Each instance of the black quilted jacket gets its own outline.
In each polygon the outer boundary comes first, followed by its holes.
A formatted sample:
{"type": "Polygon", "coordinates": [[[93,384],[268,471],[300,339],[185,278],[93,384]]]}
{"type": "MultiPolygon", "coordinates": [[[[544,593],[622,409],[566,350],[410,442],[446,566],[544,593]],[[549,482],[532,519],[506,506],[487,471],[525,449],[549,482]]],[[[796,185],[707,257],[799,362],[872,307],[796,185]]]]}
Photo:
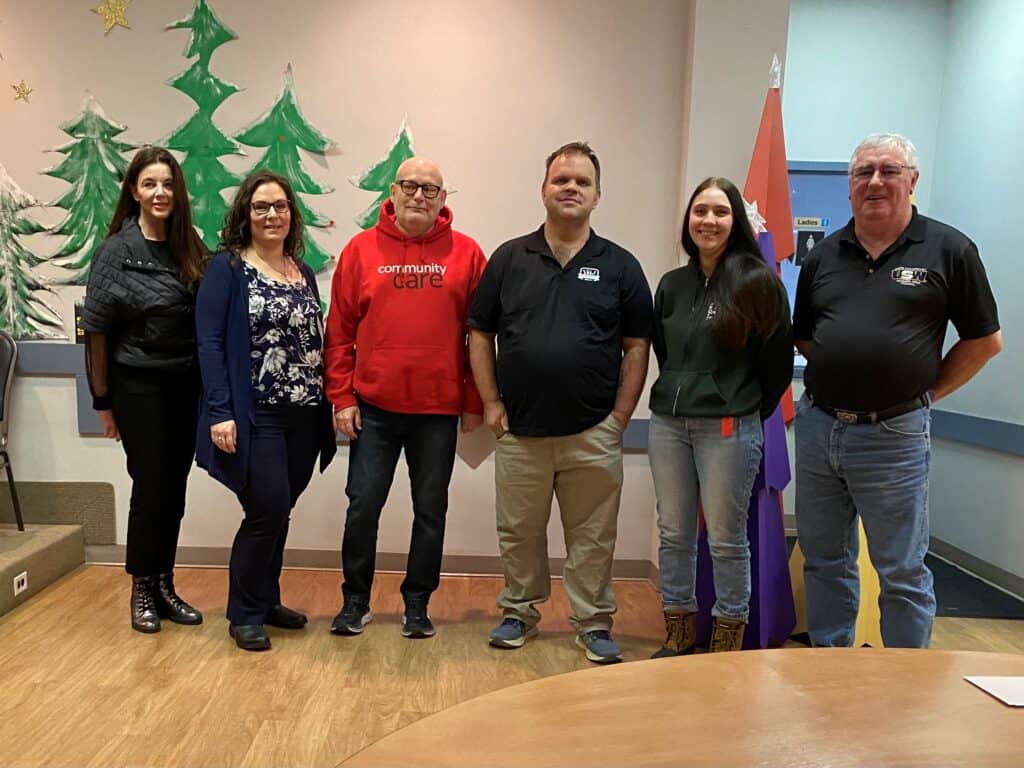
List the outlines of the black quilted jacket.
{"type": "Polygon", "coordinates": [[[195,286],[183,284],[177,265],[163,263],[154,257],[144,240],[136,218],[127,218],[120,231],[103,242],[94,254],[84,303],[83,328],[87,333],[105,333],[109,340],[109,353],[113,362],[129,366],[180,372],[192,367],[196,354],[194,314],[195,286]]]}

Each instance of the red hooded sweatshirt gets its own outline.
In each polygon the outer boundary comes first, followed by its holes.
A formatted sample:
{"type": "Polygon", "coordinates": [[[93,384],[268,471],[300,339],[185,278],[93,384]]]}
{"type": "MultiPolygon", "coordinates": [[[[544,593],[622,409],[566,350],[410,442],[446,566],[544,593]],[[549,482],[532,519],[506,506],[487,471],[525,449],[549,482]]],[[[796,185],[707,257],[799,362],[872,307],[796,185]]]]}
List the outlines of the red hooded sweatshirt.
{"type": "Polygon", "coordinates": [[[471,374],[467,350],[467,318],[472,297],[487,261],[476,241],[452,229],[452,211],[444,206],[432,230],[419,238],[409,238],[396,227],[394,204],[389,200],[382,206],[377,226],[356,235],[343,250],[332,281],[331,302],[326,322],[325,365],[326,394],[336,410],[356,405],[356,397],[391,412],[445,414],[482,413],[482,403],[471,374]]]}

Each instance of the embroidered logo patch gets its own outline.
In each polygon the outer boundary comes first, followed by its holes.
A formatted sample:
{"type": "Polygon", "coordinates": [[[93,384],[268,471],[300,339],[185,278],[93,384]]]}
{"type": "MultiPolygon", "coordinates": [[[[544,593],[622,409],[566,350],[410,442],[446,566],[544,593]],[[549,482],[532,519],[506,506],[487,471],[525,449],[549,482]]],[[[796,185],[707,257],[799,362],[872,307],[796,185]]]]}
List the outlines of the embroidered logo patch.
{"type": "Polygon", "coordinates": [[[580,267],[578,274],[578,279],[586,281],[597,282],[600,280],[600,272],[598,268],[588,267],[580,267]]]}
{"type": "Polygon", "coordinates": [[[906,267],[895,267],[891,273],[891,278],[899,284],[907,286],[914,286],[926,284],[928,277],[928,271],[926,268],[906,267]]]}

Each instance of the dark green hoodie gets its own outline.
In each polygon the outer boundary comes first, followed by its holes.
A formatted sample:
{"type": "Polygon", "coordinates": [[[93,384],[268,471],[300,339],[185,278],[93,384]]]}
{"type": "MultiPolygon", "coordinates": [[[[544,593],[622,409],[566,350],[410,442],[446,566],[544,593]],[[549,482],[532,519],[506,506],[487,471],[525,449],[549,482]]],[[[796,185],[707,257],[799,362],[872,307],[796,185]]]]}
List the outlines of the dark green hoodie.
{"type": "MultiPolygon", "coordinates": [[[[766,339],[752,335],[745,346],[734,349],[722,346],[712,329],[715,306],[715,274],[706,279],[696,259],[663,275],[656,292],[653,346],[661,371],[651,390],[650,410],[663,415],[719,418],[759,412],[763,420],[772,413],[792,379],[793,361],[793,342],[788,304],[783,296],[783,313],[776,331],[766,339]]],[[[762,263],[758,257],[743,255],[762,263]]]]}

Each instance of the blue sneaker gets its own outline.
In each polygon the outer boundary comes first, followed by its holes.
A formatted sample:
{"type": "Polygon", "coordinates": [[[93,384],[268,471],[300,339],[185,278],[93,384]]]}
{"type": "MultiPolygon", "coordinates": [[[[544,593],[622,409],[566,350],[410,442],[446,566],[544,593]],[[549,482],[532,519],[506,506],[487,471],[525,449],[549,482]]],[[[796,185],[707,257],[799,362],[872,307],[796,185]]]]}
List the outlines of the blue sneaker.
{"type": "Polygon", "coordinates": [[[576,636],[576,644],[585,651],[586,658],[590,661],[600,664],[608,664],[621,662],[621,650],[612,639],[608,630],[593,630],[576,636]]]}
{"type": "Polygon", "coordinates": [[[527,639],[537,635],[537,629],[514,617],[506,617],[499,626],[490,633],[489,640],[490,645],[497,648],[512,649],[521,647],[527,639]]]}

